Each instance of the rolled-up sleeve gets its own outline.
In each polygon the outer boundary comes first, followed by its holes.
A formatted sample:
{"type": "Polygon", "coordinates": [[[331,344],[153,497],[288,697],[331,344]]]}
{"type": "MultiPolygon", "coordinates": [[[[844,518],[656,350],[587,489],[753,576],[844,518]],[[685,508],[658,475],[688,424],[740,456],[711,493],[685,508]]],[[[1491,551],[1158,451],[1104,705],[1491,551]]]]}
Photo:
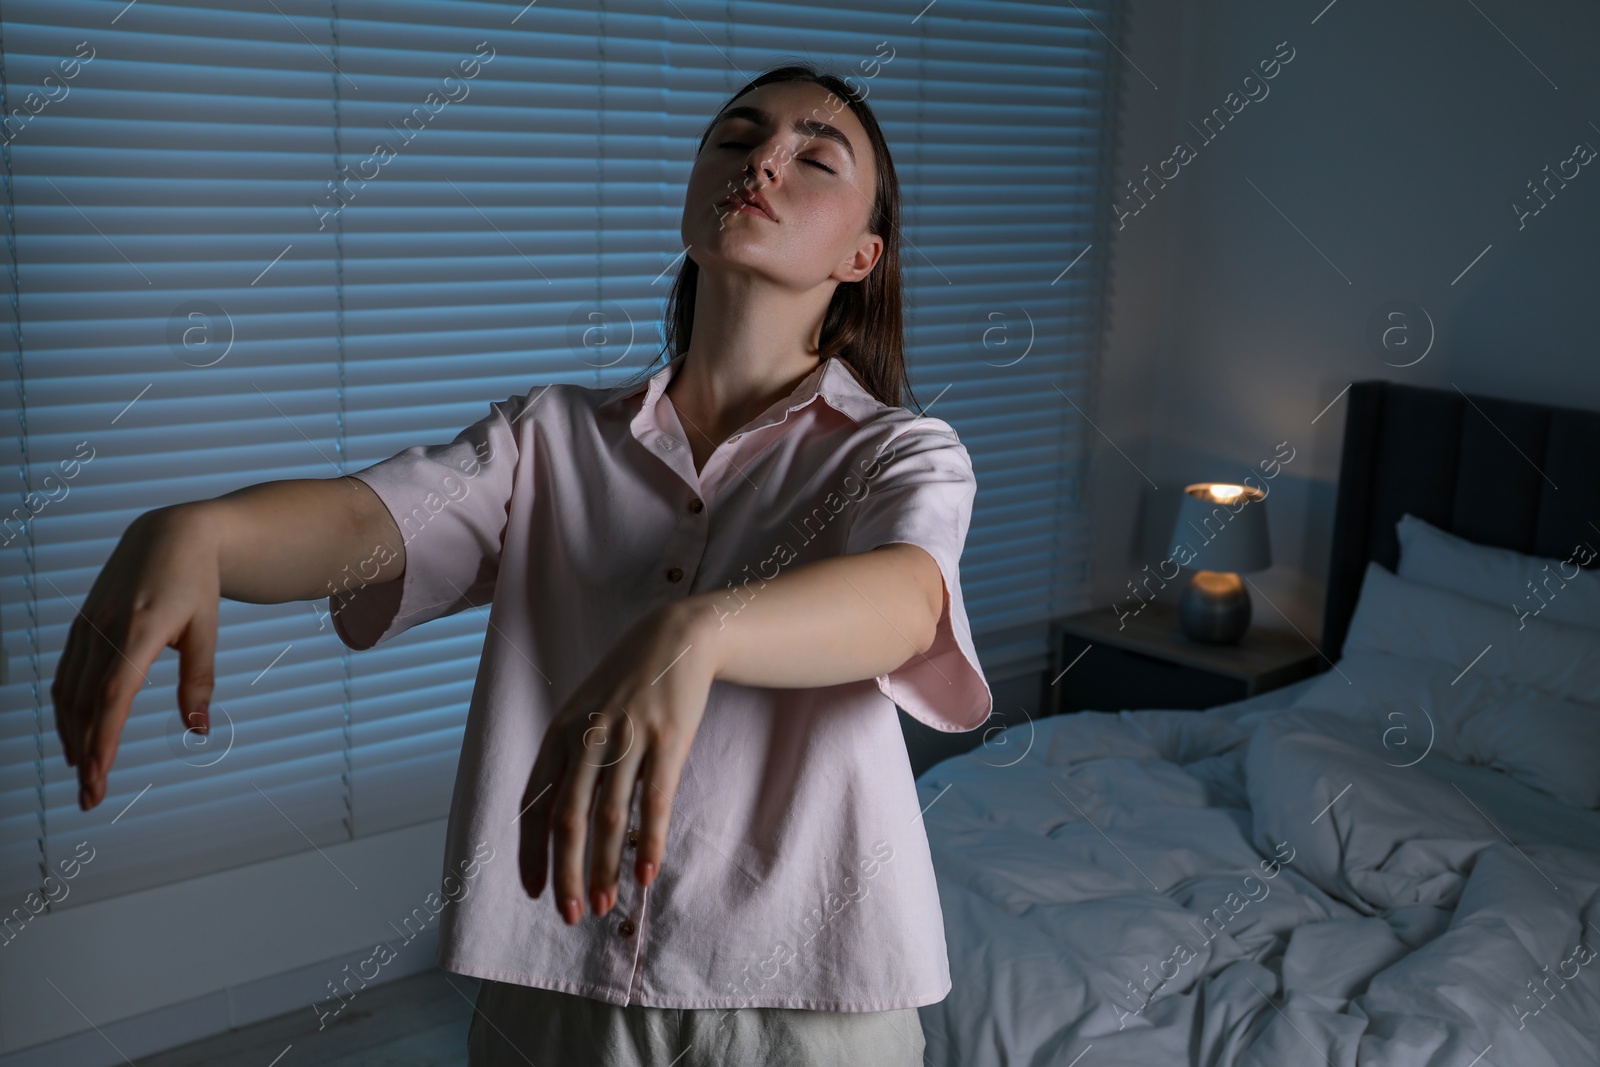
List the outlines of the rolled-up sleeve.
{"type": "MultiPolygon", "coordinates": [[[[386,506],[399,529],[405,553],[405,567],[401,578],[365,586],[356,567],[328,601],[336,634],[350,649],[365,650],[423,623],[490,602],[498,573],[519,451],[517,425],[531,398],[524,395],[489,404],[489,414],[462,430],[449,443],[413,446],[350,475],[371,487],[386,506]]],[[[386,551],[393,553],[398,546],[376,545],[371,548],[376,560],[386,551]]]]}
{"type": "Polygon", "coordinates": [[[981,725],[992,711],[992,697],[974,648],[959,576],[959,565],[977,487],[969,455],[952,428],[941,421],[927,417],[881,447],[876,456],[861,465],[868,491],[853,505],[846,552],[864,552],[889,543],[904,542],[920,546],[937,562],[943,581],[944,602],[934,642],[926,653],[914,655],[901,666],[876,680],[881,691],[916,720],[946,732],[968,731],[981,725]]]}

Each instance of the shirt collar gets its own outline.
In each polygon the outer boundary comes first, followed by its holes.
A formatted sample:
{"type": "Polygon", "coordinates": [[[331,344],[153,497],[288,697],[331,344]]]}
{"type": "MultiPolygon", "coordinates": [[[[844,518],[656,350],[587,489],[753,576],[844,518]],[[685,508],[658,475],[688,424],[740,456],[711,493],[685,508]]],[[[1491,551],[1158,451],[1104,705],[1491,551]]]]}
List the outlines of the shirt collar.
{"type": "MultiPolygon", "coordinates": [[[[827,404],[859,425],[884,405],[858,382],[849,366],[837,357],[830,357],[799,382],[783,403],[785,410],[773,417],[763,417],[751,430],[786,419],[789,414],[804,407],[820,396],[827,404]]],[[[599,406],[604,408],[645,392],[640,415],[647,416],[682,364],[686,354],[679,354],[645,382],[620,386],[610,392],[599,406]]],[[[767,415],[772,415],[779,405],[775,403],[767,415]]]]}

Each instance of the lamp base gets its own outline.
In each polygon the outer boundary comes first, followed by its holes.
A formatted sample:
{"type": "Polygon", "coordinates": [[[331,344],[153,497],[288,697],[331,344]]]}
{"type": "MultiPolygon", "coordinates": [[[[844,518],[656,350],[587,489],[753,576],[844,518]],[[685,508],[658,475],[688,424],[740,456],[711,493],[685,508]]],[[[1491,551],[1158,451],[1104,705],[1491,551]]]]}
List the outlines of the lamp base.
{"type": "Polygon", "coordinates": [[[1190,639],[1200,643],[1218,645],[1235,645],[1248,629],[1251,618],[1251,602],[1243,581],[1238,573],[1198,570],[1180,597],[1179,616],[1182,630],[1190,639]]]}

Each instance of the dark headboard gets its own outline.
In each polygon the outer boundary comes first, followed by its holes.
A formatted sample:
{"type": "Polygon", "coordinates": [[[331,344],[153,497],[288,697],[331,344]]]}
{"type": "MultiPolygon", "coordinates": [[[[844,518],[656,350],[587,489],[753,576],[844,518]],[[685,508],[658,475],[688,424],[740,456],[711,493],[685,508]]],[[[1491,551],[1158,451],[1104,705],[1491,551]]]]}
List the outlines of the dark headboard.
{"type": "Polygon", "coordinates": [[[1394,525],[1405,512],[1474,542],[1565,560],[1581,541],[1600,548],[1600,412],[1509,400],[1378,380],[1352,382],[1349,390],[1324,621],[1322,653],[1331,660],[1338,660],[1369,559],[1395,571],[1400,553],[1394,525]]]}

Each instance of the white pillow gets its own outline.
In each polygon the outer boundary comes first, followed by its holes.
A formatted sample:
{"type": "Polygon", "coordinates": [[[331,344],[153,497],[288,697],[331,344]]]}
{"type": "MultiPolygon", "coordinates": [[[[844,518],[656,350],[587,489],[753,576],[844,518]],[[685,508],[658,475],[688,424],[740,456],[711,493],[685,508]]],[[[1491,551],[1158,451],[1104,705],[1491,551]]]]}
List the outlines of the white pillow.
{"type": "Polygon", "coordinates": [[[1487,765],[1568,805],[1592,809],[1600,806],[1600,710],[1556,697],[1538,689],[1471,671],[1458,678],[1458,667],[1430,659],[1361,649],[1342,656],[1338,670],[1325,672],[1293,702],[1292,710],[1334,714],[1354,725],[1341,728],[1306,717],[1306,724],[1369,748],[1392,767],[1406,768],[1429,758],[1487,765]]]}
{"type": "Polygon", "coordinates": [[[1363,650],[1434,661],[1453,667],[1452,675],[1485,676],[1535,688],[1564,700],[1600,706],[1600,630],[1568,625],[1542,617],[1523,626],[1515,615],[1491,604],[1442,588],[1407,581],[1369,560],[1344,647],[1344,654],[1363,650]]]}
{"type": "Polygon", "coordinates": [[[1530,625],[1535,618],[1600,629],[1600,570],[1579,570],[1579,564],[1593,560],[1597,550],[1583,542],[1565,560],[1523,554],[1512,550],[1478,544],[1436,527],[1407,512],[1395,526],[1401,550],[1397,574],[1408,581],[1448,589],[1479,600],[1509,606],[1522,626],[1530,625]]]}

